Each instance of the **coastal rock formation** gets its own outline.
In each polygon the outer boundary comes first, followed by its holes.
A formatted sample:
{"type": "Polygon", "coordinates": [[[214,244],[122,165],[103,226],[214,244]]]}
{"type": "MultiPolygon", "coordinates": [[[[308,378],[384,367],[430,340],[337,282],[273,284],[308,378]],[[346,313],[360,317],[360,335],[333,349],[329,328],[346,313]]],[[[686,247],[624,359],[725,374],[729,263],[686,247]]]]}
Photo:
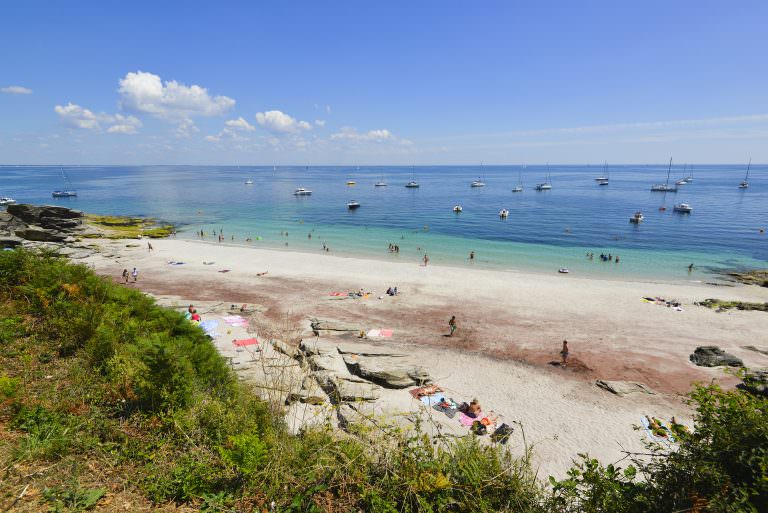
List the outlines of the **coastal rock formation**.
{"type": "Polygon", "coordinates": [[[357,354],[345,354],[342,358],[352,373],[365,379],[388,388],[404,388],[423,384],[429,382],[430,378],[426,370],[420,367],[403,363],[397,357],[387,356],[364,356],[357,354]]]}
{"type": "Polygon", "coordinates": [[[325,332],[359,332],[363,330],[361,326],[348,323],[329,320],[311,319],[311,327],[313,332],[317,335],[321,335],[325,332]]]}
{"type": "Polygon", "coordinates": [[[745,377],[742,383],[737,387],[756,395],[768,396],[768,368],[764,368],[748,372],[745,377]]]}
{"type": "Polygon", "coordinates": [[[739,367],[743,366],[743,361],[732,355],[727,353],[717,346],[699,346],[690,357],[690,361],[699,366],[709,367],[722,366],[726,366],[739,367]]]}
{"type": "Polygon", "coordinates": [[[0,242],[3,247],[16,247],[22,245],[27,245],[27,242],[40,242],[64,244],[74,243],[78,238],[93,233],[84,222],[84,214],[80,211],[58,206],[45,205],[39,206],[24,204],[12,204],[7,206],[7,210],[0,214],[0,242]]]}
{"type": "Polygon", "coordinates": [[[622,381],[618,381],[596,380],[595,384],[599,387],[619,396],[623,396],[635,393],[656,394],[653,390],[641,383],[622,381]]]}

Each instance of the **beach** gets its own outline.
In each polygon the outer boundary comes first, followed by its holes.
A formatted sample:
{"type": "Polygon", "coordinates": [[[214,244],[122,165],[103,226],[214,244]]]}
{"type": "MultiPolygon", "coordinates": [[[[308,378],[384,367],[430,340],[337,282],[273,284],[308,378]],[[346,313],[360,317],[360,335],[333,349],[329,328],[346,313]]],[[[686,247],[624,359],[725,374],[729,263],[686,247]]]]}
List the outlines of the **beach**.
{"type": "MultiPolygon", "coordinates": [[[[719,313],[693,303],[708,298],[761,302],[768,301],[768,289],[753,286],[586,278],[574,273],[564,275],[477,269],[470,263],[460,266],[424,265],[413,256],[398,262],[350,258],[320,251],[315,254],[183,240],[152,240],[153,251],[148,251],[146,241],[98,241],[102,251],[81,261],[118,281],[123,269],[138,268],[138,283],[128,285],[181,305],[202,303],[216,305],[209,316],[221,316],[232,305],[258,307],[247,331],[258,336],[289,330],[311,340],[310,317],[357,324],[368,329],[392,329],[392,338],[368,340],[364,344],[396,348],[426,368],[433,380],[462,401],[475,398],[509,422],[521,422],[528,444],[534,446],[534,460],[541,473],[562,476],[578,453],[587,453],[607,464],[621,459],[626,451],[642,452],[644,433],[633,428],[644,414],[691,424],[691,413],[683,398],[693,382],[717,381],[731,387],[737,380],[719,368],[696,367],[688,358],[697,346],[715,345],[740,358],[749,367],[768,367],[768,356],[742,347],[768,345],[768,316],[763,312],[731,310],[719,313]],[[640,382],[656,393],[620,397],[595,386],[595,379],[640,382]],[[559,365],[562,340],[568,340],[570,352],[567,368],[559,365]],[[448,338],[448,320],[455,314],[459,326],[454,336],[448,338]],[[644,299],[658,297],[680,303],[678,309],[644,299]],[[348,298],[348,292],[372,293],[362,298],[348,298]],[[398,296],[386,296],[387,287],[398,287],[398,296]]],[[[405,390],[388,390],[382,396],[383,413],[421,408],[405,390]]],[[[516,435],[512,450],[523,452],[521,437],[516,435]]]]}

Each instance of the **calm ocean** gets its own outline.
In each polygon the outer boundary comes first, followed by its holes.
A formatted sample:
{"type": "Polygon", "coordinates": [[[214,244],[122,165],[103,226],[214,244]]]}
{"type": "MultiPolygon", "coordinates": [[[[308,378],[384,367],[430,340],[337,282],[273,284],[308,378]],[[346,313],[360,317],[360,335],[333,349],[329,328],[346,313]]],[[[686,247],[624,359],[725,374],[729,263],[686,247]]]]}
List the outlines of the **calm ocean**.
{"type": "Polygon", "coordinates": [[[693,172],[694,180],[674,194],[649,192],[649,185],[665,181],[667,166],[610,166],[610,186],[598,186],[593,179],[603,173],[602,166],[550,166],[552,190],[536,192],[533,185],[544,180],[547,166],[527,166],[327,167],[216,166],[64,167],[79,195],[70,199],[52,199],[51,191],[62,187],[60,168],[41,166],[0,166],[0,194],[14,197],[18,202],[58,204],[95,213],[148,215],[181,225],[179,236],[193,238],[200,228],[208,234],[223,227],[228,240],[243,244],[246,237],[253,237],[255,246],[319,252],[325,242],[335,255],[368,257],[417,263],[426,249],[433,264],[466,265],[469,251],[476,251],[475,266],[548,272],[567,266],[576,275],[702,280],[714,269],[767,267],[768,235],[758,230],[768,227],[768,166],[752,166],[749,190],[736,188],[744,176],[745,165],[699,165],[684,171],[681,165],[672,167],[673,181],[693,172]],[[620,264],[586,260],[586,252],[619,254],[620,264]],[[673,213],[674,203],[685,202],[694,207],[691,215],[673,213]],[[646,221],[636,226],[628,220],[637,209],[643,211],[646,221]],[[313,190],[311,197],[294,197],[293,190],[300,186],[313,190]],[[412,175],[422,186],[416,190],[403,187],[412,175]],[[470,181],[482,176],[487,187],[471,188],[470,181]],[[388,243],[400,245],[400,255],[389,254],[388,243]],[[351,212],[345,206],[353,198],[362,206],[351,212]],[[521,173],[524,192],[512,193],[521,173]],[[509,219],[501,220],[497,213],[503,208],[509,209],[509,219]],[[459,216],[451,211],[456,203],[464,208],[459,216]],[[693,262],[698,269],[689,275],[686,267],[693,262]],[[381,178],[388,183],[388,187],[373,187],[381,178]],[[358,183],[347,187],[348,179],[358,183]]]}

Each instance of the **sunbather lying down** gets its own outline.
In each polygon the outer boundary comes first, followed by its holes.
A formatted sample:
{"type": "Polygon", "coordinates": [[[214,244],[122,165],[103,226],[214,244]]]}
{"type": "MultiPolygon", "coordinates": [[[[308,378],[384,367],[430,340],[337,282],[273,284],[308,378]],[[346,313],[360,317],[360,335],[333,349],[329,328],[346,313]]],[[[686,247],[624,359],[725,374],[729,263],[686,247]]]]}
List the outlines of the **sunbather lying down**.
{"type": "Polygon", "coordinates": [[[260,277],[261,276],[267,275],[268,273],[268,271],[264,271],[264,272],[257,273],[256,275],[260,277]]]}

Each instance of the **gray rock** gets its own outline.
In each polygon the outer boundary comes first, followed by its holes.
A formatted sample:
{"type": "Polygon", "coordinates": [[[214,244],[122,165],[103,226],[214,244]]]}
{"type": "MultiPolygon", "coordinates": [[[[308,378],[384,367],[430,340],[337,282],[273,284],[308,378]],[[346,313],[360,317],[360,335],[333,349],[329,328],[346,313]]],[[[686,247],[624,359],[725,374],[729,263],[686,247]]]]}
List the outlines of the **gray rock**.
{"type": "Polygon", "coordinates": [[[426,370],[421,367],[408,364],[395,357],[381,356],[363,356],[352,354],[343,355],[344,361],[351,372],[356,375],[387,388],[404,388],[415,385],[419,385],[429,382],[430,378],[426,370]]]}
{"type": "Polygon", "coordinates": [[[5,248],[14,248],[21,245],[23,241],[21,238],[13,236],[5,236],[0,239],[0,247],[5,248]]]}
{"type": "Polygon", "coordinates": [[[341,402],[374,401],[379,399],[381,387],[374,384],[357,381],[352,381],[344,379],[340,379],[335,383],[336,387],[335,392],[337,400],[341,402]]]}
{"type": "Polygon", "coordinates": [[[299,347],[295,346],[281,340],[271,340],[271,343],[275,350],[287,356],[292,358],[296,358],[299,352],[299,347]]]}
{"type": "Polygon", "coordinates": [[[595,384],[599,387],[619,396],[623,396],[635,393],[655,394],[655,392],[644,384],[634,382],[618,381],[596,380],[595,384]]]}
{"type": "Polygon", "coordinates": [[[736,387],[756,395],[768,396],[768,369],[760,369],[747,372],[743,382],[736,387]]]}
{"type": "Polygon", "coordinates": [[[49,205],[38,206],[27,204],[13,204],[7,206],[7,212],[13,216],[26,222],[32,224],[39,224],[42,218],[57,219],[77,219],[83,217],[83,212],[64,207],[49,205]]]}
{"type": "Polygon", "coordinates": [[[748,345],[750,346],[742,346],[742,349],[752,351],[768,356],[768,347],[759,347],[748,345]]]}
{"type": "Polygon", "coordinates": [[[329,320],[311,319],[311,326],[314,333],[319,334],[324,331],[339,332],[359,332],[364,329],[359,325],[329,320]]]}
{"type": "Polygon", "coordinates": [[[707,367],[723,366],[742,367],[744,362],[739,358],[725,352],[720,348],[716,346],[699,346],[689,358],[695,365],[707,367]]]}
{"type": "Polygon", "coordinates": [[[327,401],[327,397],[321,393],[313,393],[306,389],[303,388],[297,392],[293,392],[289,394],[288,399],[289,403],[292,402],[297,402],[316,405],[323,404],[327,401]]]}
{"type": "Polygon", "coordinates": [[[29,227],[21,229],[15,231],[15,235],[26,240],[44,242],[63,242],[67,237],[67,235],[57,232],[33,226],[29,226],[29,227]]]}

